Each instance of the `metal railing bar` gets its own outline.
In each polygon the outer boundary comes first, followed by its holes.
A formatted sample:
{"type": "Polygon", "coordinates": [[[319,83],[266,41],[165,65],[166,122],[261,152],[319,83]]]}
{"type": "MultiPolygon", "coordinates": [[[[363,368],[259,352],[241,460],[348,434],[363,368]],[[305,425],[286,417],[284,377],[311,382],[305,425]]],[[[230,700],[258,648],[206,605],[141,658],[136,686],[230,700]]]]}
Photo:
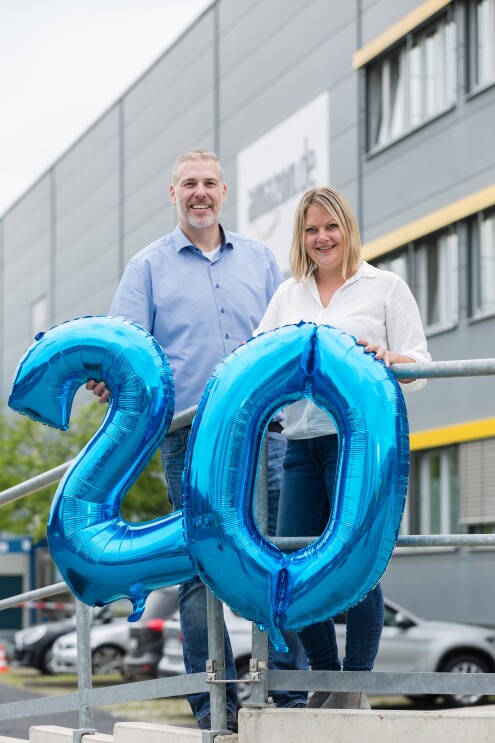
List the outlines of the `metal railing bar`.
{"type": "Polygon", "coordinates": [[[354,671],[350,672],[328,671],[281,671],[267,670],[269,688],[299,689],[309,691],[359,691],[377,695],[394,693],[407,694],[482,694],[491,695],[495,694],[495,673],[406,672],[354,671]]]}
{"type": "Polygon", "coordinates": [[[15,596],[0,600],[0,611],[6,609],[16,606],[21,603],[26,603],[30,601],[35,601],[55,595],[67,592],[69,592],[69,589],[65,582],[61,582],[37,589],[21,594],[15,596]]]}
{"type": "Polygon", "coordinates": [[[35,476],[17,485],[11,487],[5,490],[0,493],[0,506],[13,502],[42,489],[59,481],[71,465],[73,460],[69,461],[43,473],[35,476]]]}
{"type": "MultiPolygon", "coordinates": [[[[495,534],[451,534],[449,535],[411,535],[399,536],[397,540],[396,547],[406,547],[410,546],[419,547],[450,547],[469,546],[474,547],[495,546],[495,534]]],[[[318,539],[318,537],[275,537],[269,539],[282,551],[299,549],[307,546],[318,539]]]]}
{"type": "MultiPolygon", "coordinates": [[[[93,708],[136,701],[186,695],[209,690],[203,673],[176,676],[126,684],[122,684],[86,690],[86,702],[93,708]]],[[[72,693],[16,702],[5,703],[0,705],[0,720],[16,719],[43,714],[55,714],[60,712],[79,711],[80,707],[80,695],[78,691],[72,693]]]]}
{"type": "Polygon", "coordinates": [[[210,690],[206,680],[206,673],[193,673],[123,684],[105,687],[95,688],[88,692],[88,701],[95,706],[118,704],[127,702],[178,696],[210,690]]]}
{"type": "Polygon", "coordinates": [[[56,714],[62,712],[78,711],[79,707],[79,693],[71,693],[71,694],[46,697],[38,699],[30,699],[2,704],[0,706],[0,720],[15,719],[30,717],[40,715],[56,714]]]}
{"type": "Polygon", "coordinates": [[[488,358],[486,359],[464,360],[441,361],[426,363],[395,364],[390,367],[392,372],[396,377],[401,379],[416,378],[437,378],[460,377],[491,375],[495,374],[495,358],[488,358]]]}
{"type": "Polygon", "coordinates": [[[448,535],[407,535],[399,536],[397,540],[396,547],[405,547],[410,546],[419,547],[423,546],[428,547],[448,547],[471,546],[477,547],[490,546],[495,546],[495,534],[452,534],[448,535]]]}

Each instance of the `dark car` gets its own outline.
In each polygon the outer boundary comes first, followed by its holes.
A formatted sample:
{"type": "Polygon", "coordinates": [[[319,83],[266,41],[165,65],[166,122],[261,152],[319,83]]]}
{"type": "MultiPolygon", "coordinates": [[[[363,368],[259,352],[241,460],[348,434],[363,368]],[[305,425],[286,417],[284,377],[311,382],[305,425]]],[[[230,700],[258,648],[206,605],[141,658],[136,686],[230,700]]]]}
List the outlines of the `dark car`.
{"type": "MultiPolygon", "coordinates": [[[[56,621],[49,621],[28,627],[15,633],[14,638],[14,649],[13,660],[20,665],[36,668],[43,674],[51,674],[55,671],[52,667],[52,645],[59,637],[75,630],[76,626],[75,616],[56,621]]],[[[92,624],[102,624],[112,621],[113,615],[111,606],[92,609],[92,624]]]]}
{"type": "Polygon", "coordinates": [[[155,678],[157,674],[157,666],[162,656],[164,639],[167,621],[178,611],[178,587],[172,587],[167,589],[161,589],[161,606],[156,605],[155,616],[131,625],[129,635],[128,650],[123,660],[123,672],[126,677],[132,679],[155,678]]]}

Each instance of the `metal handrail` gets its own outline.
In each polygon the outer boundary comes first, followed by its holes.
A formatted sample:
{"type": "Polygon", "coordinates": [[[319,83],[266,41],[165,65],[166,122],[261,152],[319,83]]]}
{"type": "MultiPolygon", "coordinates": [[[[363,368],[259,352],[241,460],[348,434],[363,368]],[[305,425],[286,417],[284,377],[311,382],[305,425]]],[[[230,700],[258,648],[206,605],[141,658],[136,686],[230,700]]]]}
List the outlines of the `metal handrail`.
{"type": "MultiPolygon", "coordinates": [[[[78,635],[78,692],[74,694],[5,704],[0,705],[0,719],[12,719],[33,715],[79,710],[80,729],[74,732],[74,741],[78,743],[85,733],[92,732],[92,712],[95,707],[169,696],[179,696],[200,691],[210,691],[212,699],[212,729],[217,731],[225,727],[224,688],[222,679],[200,673],[113,686],[95,690],[91,688],[91,661],[89,616],[90,608],[76,600],[76,627],[78,635]]],[[[251,673],[251,682],[259,687],[255,695],[257,703],[265,699],[268,688],[297,688],[303,690],[363,691],[369,693],[400,693],[495,694],[495,678],[493,674],[479,674],[354,672],[350,674],[328,671],[276,671],[266,670],[268,656],[266,634],[260,642],[261,633],[253,630],[253,655],[257,654],[251,664],[251,669],[263,669],[251,673]]],[[[413,364],[392,365],[391,370],[396,377],[402,379],[494,375],[495,371],[495,359],[479,359],[413,364]]],[[[396,547],[420,547],[495,546],[495,535],[489,534],[415,535],[399,536],[396,547]]],[[[0,493],[0,506],[17,500],[59,481],[72,464],[72,460],[0,493]]],[[[68,590],[65,583],[61,582],[1,600],[0,611],[29,601],[56,595],[68,590]]],[[[216,599],[209,597],[208,633],[215,638],[210,647],[210,658],[219,659],[221,635],[217,626],[222,616],[215,605],[216,599]]],[[[276,537],[271,540],[282,549],[297,549],[315,540],[309,537],[287,538],[276,537]]],[[[196,411],[194,407],[175,415],[169,432],[190,425],[196,411]]],[[[214,733],[203,732],[203,741],[212,741],[214,733]]],[[[262,522],[266,515],[266,504],[257,513],[262,522]]],[[[261,475],[258,480],[267,478],[261,475]]]]}

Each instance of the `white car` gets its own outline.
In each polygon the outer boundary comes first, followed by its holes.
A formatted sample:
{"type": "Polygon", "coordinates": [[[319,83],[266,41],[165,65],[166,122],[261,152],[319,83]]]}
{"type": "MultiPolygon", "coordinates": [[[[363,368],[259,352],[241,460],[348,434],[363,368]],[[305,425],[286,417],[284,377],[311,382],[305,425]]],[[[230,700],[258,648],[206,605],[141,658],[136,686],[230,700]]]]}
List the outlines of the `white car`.
{"type": "MultiPolygon", "coordinates": [[[[390,601],[385,599],[385,617],[378,655],[375,664],[375,671],[414,672],[495,672],[495,630],[463,624],[425,620],[417,617],[390,601]]],[[[230,636],[239,679],[249,676],[249,662],[251,651],[251,623],[234,614],[231,610],[225,607],[225,617],[230,636]]],[[[168,621],[164,642],[163,656],[158,666],[158,675],[165,676],[185,673],[182,652],[182,637],[177,617],[168,621]]],[[[484,696],[470,694],[445,696],[444,701],[450,706],[471,706],[484,702],[484,696]]],[[[345,646],[345,618],[335,623],[340,656],[344,658],[345,646]]],[[[251,686],[239,684],[239,697],[241,702],[248,701],[251,686]]]]}
{"type": "MultiPolygon", "coordinates": [[[[129,638],[129,624],[126,619],[116,619],[111,624],[92,628],[90,634],[90,641],[92,661],[92,673],[97,674],[107,674],[122,673],[122,660],[125,654],[129,638]]],[[[52,646],[52,658],[51,667],[53,673],[77,673],[77,632],[71,632],[58,638],[52,646]]]]}
{"type": "MultiPolygon", "coordinates": [[[[124,599],[113,603],[112,607],[114,615],[120,616],[108,624],[92,627],[90,631],[90,642],[93,674],[123,674],[123,659],[128,650],[131,625],[127,620],[132,608],[130,602],[124,599]]],[[[77,673],[77,632],[71,632],[60,637],[53,643],[51,665],[53,673],[77,673]]],[[[161,618],[170,614],[170,605],[176,606],[177,587],[171,587],[156,590],[148,597],[142,619],[161,618]]]]}

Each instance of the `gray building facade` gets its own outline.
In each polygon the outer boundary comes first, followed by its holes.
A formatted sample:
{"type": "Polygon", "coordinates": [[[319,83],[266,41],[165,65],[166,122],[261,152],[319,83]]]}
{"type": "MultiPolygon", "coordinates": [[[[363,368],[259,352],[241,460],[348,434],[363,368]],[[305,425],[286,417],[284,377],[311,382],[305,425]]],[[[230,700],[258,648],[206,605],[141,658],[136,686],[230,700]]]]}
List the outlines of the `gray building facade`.
{"type": "MultiPolygon", "coordinates": [[[[364,258],[404,276],[418,300],[434,360],[493,357],[491,339],[495,337],[495,65],[495,0],[358,0],[349,3],[332,0],[216,0],[163,55],[0,219],[0,397],[5,403],[16,364],[37,331],[81,315],[105,314],[127,260],[141,248],[174,227],[177,215],[168,201],[169,174],[178,153],[196,145],[216,150],[222,159],[229,195],[222,219],[225,225],[266,241],[286,271],[293,207],[307,186],[327,181],[342,190],[354,206],[361,226],[364,258]]],[[[495,528],[495,389],[493,377],[430,381],[422,393],[407,395],[411,432],[411,484],[403,527],[405,533],[493,532],[495,528]]],[[[425,616],[495,624],[495,600],[491,598],[493,550],[447,550],[430,553],[397,551],[383,581],[388,596],[425,616]]]]}

